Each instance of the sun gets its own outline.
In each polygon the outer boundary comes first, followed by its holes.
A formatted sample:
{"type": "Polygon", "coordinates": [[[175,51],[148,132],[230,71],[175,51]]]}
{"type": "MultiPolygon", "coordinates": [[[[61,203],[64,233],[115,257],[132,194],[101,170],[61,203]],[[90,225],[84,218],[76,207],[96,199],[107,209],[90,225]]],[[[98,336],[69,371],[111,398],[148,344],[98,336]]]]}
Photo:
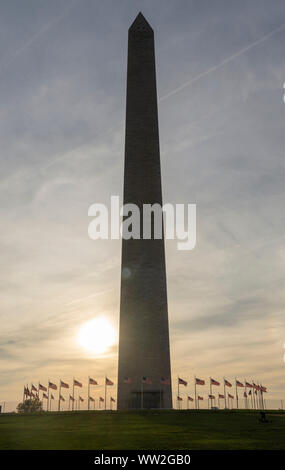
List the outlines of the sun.
{"type": "Polygon", "coordinates": [[[96,354],[101,354],[107,351],[110,347],[114,345],[116,341],[116,334],[115,330],[108,319],[104,317],[98,317],[89,321],[82,325],[79,331],[78,337],[78,341],[81,346],[86,350],[96,354]]]}

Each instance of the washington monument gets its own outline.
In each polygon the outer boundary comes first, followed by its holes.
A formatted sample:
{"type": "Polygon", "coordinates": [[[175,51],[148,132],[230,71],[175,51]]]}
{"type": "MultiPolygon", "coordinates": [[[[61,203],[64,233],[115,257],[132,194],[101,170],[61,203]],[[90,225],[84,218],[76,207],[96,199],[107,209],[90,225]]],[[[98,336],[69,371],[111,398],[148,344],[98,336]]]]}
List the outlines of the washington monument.
{"type": "MultiPolygon", "coordinates": [[[[123,239],[122,246],[120,324],[119,342],[118,393],[118,409],[163,408],[172,408],[172,399],[169,336],[164,238],[154,239],[153,226],[150,239],[123,239]]],[[[162,197],[159,140],[154,41],[154,31],[140,12],[129,30],[128,44],[127,94],[124,180],[124,204],[135,204],[139,207],[142,222],[143,204],[158,204],[162,207],[162,197]]],[[[141,233],[143,228],[141,222],[141,233]]]]}

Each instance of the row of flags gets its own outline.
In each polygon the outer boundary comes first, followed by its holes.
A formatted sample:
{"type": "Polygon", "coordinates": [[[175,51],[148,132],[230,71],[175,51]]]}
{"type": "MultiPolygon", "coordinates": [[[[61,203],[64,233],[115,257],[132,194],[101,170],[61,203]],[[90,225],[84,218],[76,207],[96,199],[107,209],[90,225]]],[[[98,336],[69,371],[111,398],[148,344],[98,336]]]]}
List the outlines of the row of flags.
{"type": "MultiPolygon", "coordinates": [[[[24,396],[27,397],[35,398],[38,397],[38,393],[34,394],[32,390],[31,392],[28,387],[25,387],[24,390],[24,396]]],[[[55,398],[53,394],[51,392],[50,397],[45,393],[43,393],[42,398],[47,399],[54,400],[55,398]]],[[[59,400],[65,402],[66,400],[60,393],[59,398],[59,400]]],[[[73,401],[77,401],[76,400],[72,395],[69,395],[69,400],[73,401]]],[[[86,400],[80,396],[78,398],[80,402],[84,402],[86,400]]],[[[96,401],[95,400],[93,397],[89,396],[89,400],[92,402],[96,401]]],[[[103,399],[105,398],[99,397],[100,402],[104,402],[105,400],[103,399]]],[[[109,398],[112,400],[110,401],[115,402],[115,399],[112,397],[109,398]]]]}
{"type": "MultiPolygon", "coordinates": [[[[70,410],[70,402],[73,410],[74,410],[74,405],[76,402],[75,394],[74,391],[75,387],[83,388],[83,384],[74,378],[71,386],[67,383],[60,379],[59,383],[58,385],[53,382],[49,380],[47,386],[44,385],[39,382],[38,387],[33,384],[31,384],[30,390],[28,386],[24,386],[23,401],[28,397],[33,398],[39,397],[40,391],[43,392],[42,397],[43,399],[47,399],[47,411],[51,410],[51,401],[56,399],[52,391],[58,391],[58,411],[60,411],[61,406],[61,402],[68,400],[70,410]],[[69,398],[66,399],[61,392],[62,389],[70,389],[72,386],[72,394],[69,394],[69,398]]],[[[91,401],[94,405],[95,409],[95,398],[90,395],[90,385],[99,385],[98,381],[93,378],[88,377],[88,396],[87,401],[89,410],[91,401]]],[[[105,408],[106,410],[107,392],[107,386],[113,386],[114,382],[107,377],[105,377],[105,397],[99,396],[99,409],[102,402],[105,404],[105,408]]],[[[78,398],[78,406],[80,410],[80,403],[85,401],[83,397],[79,395],[78,398]]],[[[114,397],[110,397],[110,405],[112,409],[112,403],[116,403],[114,397]]]]}
{"type": "MultiPolygon", "coordinates": [[[[57,390],[58,386],[54,383],[50,381],[48,381],[48,383],[47,387],[42,385],[41,383],[38,384],[38,388],[36,388],[32,383],[31,388],[32,393],[33,391],[38,392],[38,390],[45,392],[47,392],[49,388],[50,389],[57,390]]],[[[70,387],[71,386],[60,379],[59,384],[59,388],[64,388],[69,389],[70,387]]],[[[88,377],[88,383],[91,385],[99,385],[97,381],[94,379],[90,377],[88,377]]],[[[73,384],[74,388],[76,386],[82,388],[83,384],[77,380],[73,378],[73,384]]],[[[111,380],[106,377],[105,376],[105,381],[106,385],[110,385],[111,386],[115,384],[111,380]]]]}
{"type": "MultiPolygon", "coordinates": [[[[255,384],[254,382],[250,383],[251,382],[246,381],[243,383],[236,379],[234,384],[238,387],[252,388],[256,390],[257,391],[267,392],[267,387],[265,387],[259,384],[255,384]]],[[[194,378],[195,382],[194,381],[195,385],[205,385],[206,383],[205,379],[200,379],[196,377],[194,378]]],[[[210,377],[210,385],[219,386],[221,385],[221,383],[214,379],[210,377]]],[[[186,386],[188,385],[188,382],[182,378],[178,377],[178,384],[180,384],[186,386]]],[[[224,385],[228,387],[232,387],[233,386],[231,382],[224,378],[224,385]]]]}
{"type": "MultiPolygon", "coordinates": [[[[263,394],[267,392],[267,388],[260,384],[256,384],[255,382],[250,382],[245,379],[244,383],[239,380],[235,379],[236,397],[230,393],[226,394],[226,387],[233,388],[233,384],[228,380],[223,378],[224,393],[218,393],[218,400],[223,399],[225,400],[225,409],[226,407],[226,398],[233,400],[236,398],[236,407],[238,408],[239,404],[238,403],[239,398],[238,393],[238,388],[244,388],[243,396],[246,401],[246,407],[248,407],[247,398],[251,396],[252,400],[252,407],[256,408],[257,407],[264,409],[264,405],[263,394]],[[247,389],[251,389],[248,392],[247,389]]],[[[195,398],[195,405],[199,410],[199,401],[204,399],[197,394],[197,385],[202,386],[206,385],[206,381],[195,376],[194,378],[195,398]]],[[[216,396],[212,392],[212,386],[219,386],[222,384],[211,377],[209,379],[210,390],[208,396],[208,400],[210,400],[212,405],[212,400],[216,400],[216,396]]],[[[177,403],[181,402],[183,400],[180,396],[180,390],[179,386],[182,385],[186,387],[189,383],[187,381],[178,376],[178,388],[177,403]]],[[[194,400],[191,396],[187,396],[187,403],[194,400]]]]}
{"type": "MultiPolygon", "coordinates": [[[[226,400],[234,400],[236,397],[236,405],[238,409],[238,388],[244,388],[243,398],[245,398],[247,407],[247,398],[251,397],[252,403],[252,407],[257,407],[264,408],[263,393],[267,393],[267,388],[262,385],[247,381],[242,382],[239,380],[235,379],[234,384],[224,377],[223,384],[210,376],[209,381],[210,390],[207,399],[210,400],[212,406],[212,400],[216,400],[216,396],[212,392],[212,386],[224,386],[224,393],[217,393],[217,400],[224,399],[226,409],[226,400]],[[234,385],[236,389],[236,394],[235,396],[230,393],[226,393],[226,387],[232,388],[234,385]]],[[[52,391],[58,390],[58,408],[59,412],[61,402],[65,402],[66,398],[62,395],[61,390],[72,388],[72,394],[70,394],[68,399],[72,406],[72,411],[76,401],[74,391],[75,387],[83,388],[83,384],[74,377],[71,386],[67,383],[60,379],[58,386],[49,380],[46,387],[39,382],[38,387],[31,383],[31,388],[24,387],[24,393],[23,400],[27,397],[39,397],[39,391],[43,392],[42,398],[47,400],[47,412],[51,405],[51,400],[56,400],[52,391]]],[[[187,396],[187,405],[191,402],[195,401],[195,405],[199,410],[199,401],[203,401],[205,398],[197,393],[197,386],[206,386],[206,380],[194,376],[195,397],[187,396]]],[[[94,386],[99,385],[98,381],[91,377],[88,377],[88,396],[87,401],[89,410],[91,401],[95,405],[95,400],[90,394],[90,386],[94,386]]],[[[114,382],[105,375],[105,397],[99,397],[99,404],[104,403],[106,407],[107,386],[114,386],[114,382]]],[[[180,384],[187,388],[188,382],[178,376],[178,388],[177,403],[184,401],[180,394],[180,384]]],[[[142,393],[142,409],[143,407],[143,396],[144,390],[143,385],[152,385],[152,380],[150,377],[145,376],[141,377],[142,393]]],[[[171,382],[169,377],[160,377],[160,384],[170,386],[171,382]]],[[[122,379],[125,384],[132,384],[132,378],[127,376],[122,379]]],[[[80,403],[84,402],[84,398],[79,395],[77,400],[80,408],[80,403]]],[[[110,405],[116,402],[114,398],[110,396],[110,405]]]]}

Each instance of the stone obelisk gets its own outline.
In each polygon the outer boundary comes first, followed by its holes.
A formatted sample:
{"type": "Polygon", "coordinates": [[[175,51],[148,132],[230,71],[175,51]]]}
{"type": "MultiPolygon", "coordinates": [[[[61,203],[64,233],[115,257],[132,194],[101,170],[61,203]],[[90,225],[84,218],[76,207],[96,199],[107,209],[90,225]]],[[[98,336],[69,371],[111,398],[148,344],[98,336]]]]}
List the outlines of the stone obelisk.
{"type": "MultiPolygon", "coordinates": [[[[172,408],[172,399],[169,336],[164,239],[155,239],[152,232],[151,239],[122,239],[121,292],[119,346],[118,391],[118,409],[163,408],[172,408]]],[[[126,117],[125,164],[124,173],[124,204],[136,204],[142,210],[144,204],[162,204],[161,176],[159,143],[157,97],[153,30],[140,12],[129,30],[128,46],[127,94],[126,117]]]]}

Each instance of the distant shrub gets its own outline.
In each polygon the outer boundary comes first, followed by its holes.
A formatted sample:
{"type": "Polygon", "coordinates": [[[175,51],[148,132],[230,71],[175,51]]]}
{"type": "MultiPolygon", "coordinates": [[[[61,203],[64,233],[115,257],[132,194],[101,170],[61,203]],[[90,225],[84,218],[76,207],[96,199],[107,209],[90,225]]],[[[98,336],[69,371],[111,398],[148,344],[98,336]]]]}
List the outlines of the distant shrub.
{"type": "Polygon", "coordinates": [[[31,413],[35,413],[43,411],[42,403],[39,398],[35,397],[35,398],[26,399],[25,401],[18,404],[17,407],[17,412],[20,414],[31,413]]]}

